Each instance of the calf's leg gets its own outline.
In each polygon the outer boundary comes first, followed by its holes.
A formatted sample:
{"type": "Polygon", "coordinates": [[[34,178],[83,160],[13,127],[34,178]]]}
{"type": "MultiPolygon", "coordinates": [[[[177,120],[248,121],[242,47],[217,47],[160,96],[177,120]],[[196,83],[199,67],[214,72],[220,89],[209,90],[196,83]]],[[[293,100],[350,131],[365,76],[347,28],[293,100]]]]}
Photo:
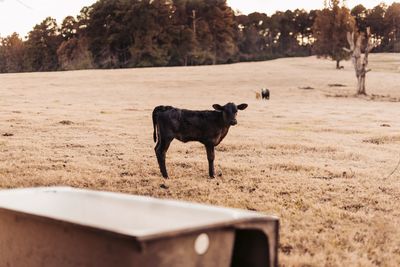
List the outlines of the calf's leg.
{"type": "Polygon", "coordinates": [[[167,151],[172,141],[172,139],[165,139],[167,138],[162,139],[160,138],[155,148],[155,152],[157,157],[157,159],[161,173],[164,178],[168,179],[168,175],[165,162],[166,154],[167,151]]]}
{"type": "Polygon", "coordinates": [[[214,145],[206,145],[207,155],[207,157],[209,165],[209,175],[212,179],[213,178],[215,177],[214,164],[215,154],[214,149],[214,145]]]}

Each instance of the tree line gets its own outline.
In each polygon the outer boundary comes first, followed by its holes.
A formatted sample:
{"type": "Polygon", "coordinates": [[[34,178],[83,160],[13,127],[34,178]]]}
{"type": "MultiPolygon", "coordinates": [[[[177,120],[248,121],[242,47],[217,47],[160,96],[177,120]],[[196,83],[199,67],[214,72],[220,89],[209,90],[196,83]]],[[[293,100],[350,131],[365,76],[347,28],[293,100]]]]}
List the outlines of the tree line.
{"type": "Polygon", "coordinates": [[[281,57],[317,55],[330,57],[338,62],[346,56],[342,49],[347,43],[345,38],[347,31],[363,31],[370,26],[372,39],[376,42],[375,52],[400,51],[400,2],[388,6],[381,4],[369,10],[360,4],[350,11],[337,0],[333,0],[322,10],[307,11],[300,9],[277,12],[271,16],[257,12],[246,15],[240,14],[227,5],[226,0],[100,0],[94,4],[83,8],[77,16],[67,16],[59,26],[54,18],[49,17],[32,29],[24,40],[16,33],[0,39],[0,72],[50,71],[95,68],[117,68],[163,66],[181,66],[231,63],[235,62],[265,60],[281,57]]]}

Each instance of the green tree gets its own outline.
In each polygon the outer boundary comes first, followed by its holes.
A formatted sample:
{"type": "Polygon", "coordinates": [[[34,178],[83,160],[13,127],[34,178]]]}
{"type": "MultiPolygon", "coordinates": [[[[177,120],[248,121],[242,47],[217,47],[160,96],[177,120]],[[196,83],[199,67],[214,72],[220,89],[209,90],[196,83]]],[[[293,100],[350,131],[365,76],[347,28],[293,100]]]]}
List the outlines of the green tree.
{"type": "Polygon", "coordinates": [[[362,5],[360,4],[356,6],[351,10],[351,14],[355,19],[357,29],[361,32],[365,32],[367,27],[367,23],[366,19],[368,12],[368,10],[362,5]]]}
{"type": "Polygon", "coordinates": [[[81,13],[77,15],[76,24],[77,22],[77,34],[78,36],[82,36],[85,35],[86,31],[86,30],[91,19],[91,14],[93,11],[93,6],[88,6],[90,7],[83,7],[80,12],[81,13]]]}
{"type": "Polygon", "coordinates": [[[312,23],[313,23],[312,17],[310,17],[308,12],[304,10],[296,9],[294,12],[294,21],[295,23],[294,28],[295,34],[298,40],[302,46],[308,44],[308,37],[310,36],[311,32],[312,23]]]}
{"type": "Polygon", "coordinates": [[[383,4],[381,4],[376,6],[370,10],[368,10],[366,18],[366,24],[370,27],[372,38],[375,39],[378,46],[378,48],[374,50],[378,50],[382,51],[384,49],[385,43],[386,42],[387,44],[387,40],[385,40],[385,28],[384,19],[387,8],[387,6],[383,4]]]}
{"type": "Polygon", "coordinates": [[[110,68],[121,67],[129,58],[125,59],[124,57],[129,57],[128,50],[130,43],[130,37],[127,25],[124,24],[124,17],[127,11],[125,10],[126,6],[125,2],[112,0],[101,0],[92,5],[88,21],[85,30],[85,36],[87,36],[88,42],[88,47],[93,57],[93,60],[97,67],[104,68],[110,68]],[[123,59],[122,65],[119,61],[120,54],[123,59]]]}
{"type": "Polygon", "coordinates": [[[171,56],[169,65],[194,65],[201,64],[201,60],[199,56],[201,53],[197,36],[198,28],[198,22],[202,19],[199,15],[199,5],[198,1],[188,0],[173,0],[173,7],[172,21],[167,30],[171,38],[170,53],[171,56]]]}
{"type": "Polygon", "coordinates": [[[312,28],[315,21],[316,15],[316,10],[312,10],[308,12],[302,9],[297,9],[293,12],[294,16],[294,22],[293,35],[295,39],[292,46],[293,52],[294,54],[299,56],[310,55],[312,54],[312,49],[311,51],[313,41],[313,37],[312,28]]]}
{"type": "Polygon", "coordinates": [[[68,40],[77,36],[78,26],[76,19],[72,16],[67,16],[63,21],[61,25],[60,32],[64,40],[68,40]]]}
{"type": "Polygon", "coordinates": [[[5,73],[7,72],[6,61],[6,56],[5,49],[3,45],[3,37],[2,39],[0,35],[0,73],[5,73]]]}
{"type": "Polygon", "coordinates": [[[314,51],[318,57],[328,57],[335,61],[336,61],[336,68],[340,70],[340,61],[350,58],[349,54],[343,50],[343,47],[347,46],[347,32],[355,32],[355,20],[351,15],[349,10],[345,6],[339,7],[339,0],[332,0],[332,8],[330,9],[326,8],[318,12],[313,28],[313,32],[315,40],[314,47],[314,51]]]}
{"type": "Polygon", "coordinates": [[[163,0],[157,0],[151,1],[147,0],[143,0],[138,6],[133,8],[127,18],[127,25],[130,25],[129,29],[131,30],[130,40],[131,44],[129,50],[132,56],[131,65],[141,67],[158,66],[165,66],[169,64],[170,58],[170,50],[172,37],[168,31],[172,24],[172,15],[171,2],[163,0]]]}
{"type": "Polygon", "coordinates": [[[273,33],[274,39],[275,53],[284,56],[293,56],[295,53],[295,51],[298,47],[298,42],[296,39],[296,32],[297,28],[296,23],[295,16],[294,12],[288,10],[284,12],[277,12],[271,16],[271,29],[273,33]]]}
{"type": "Polygon", "coordinates": [[[59,30],[55,19],[48,17],[41,23],[35,26],[32,31],[30,31],[28,35],[28,39],[26,42],[26,61],[31,71],[50,71],[57,70],[59,66],[58,61],[57,54],[57,50],[62,41],[62,37],[59,33],[59,30]]]}
{"type": "Polygon", "coordinates": [[[21,72],[26,70],[25,63],[24,64],[25,52],[26,52],[24,43],[17,33],[13,33],[13,34],[5,38],[1,39],[0,56],[0,61],[1,66],[0,68],[0,72],[21,72]]]}
{"type": "Polygon", "coordinates": [[[57,55],[59,64],[60,65],[60,69],[65,70],[88,69],[94,68],[94,66],[91,54],[89,50],[86,38],[78,38],[74,37],[70,39],[62,42],[57,51],[57,55]]]}
{"type": "Polygon", "coordinates": [[[205,21],[207,21],[208,25],[213,41],[212,46],[212,50],[214,55],[213,64],[222,63],[227,63],[236,61],[237,54],[238,50],[235,40],[235,32],[236,26],[234,18],[234,13],[232,9],[227,5],[226,0],[204,0],[205,7],[202,11],[205,21]]]}
{"type": "Polygon", "coordinates": [[[236,18],[238,25],[239,34],[238,45],[242,60],[259,60],[265,58],[268,52],[268,48],[269,18],[266,14],[255,12],[248,15],[241,15],[236,18]]]}
{"type": "Polygon", "coordinates": [[[208,6],[206,2],[202,0],[193,0],[191,1],[187,1],[187,6],[186,11],[189,16],[189,22],[192,29],[193,35],[193,48],[191,60],[194,65],[212,64],[216,62],[215,47],[215,42],[214,38],[215,36],[212,32],[211,25],[208,21],[208,6]]]}
{"type": "Polygon", "coordinates": [[[384,20],[385,32],[385,38],[387,41],[387,46],[386,51],[400,52],[400,3],[393,2],[388,8],[385,14],[384,20]]]}
{"type": "Polygon", "coordinates": [[[283,16],[284,16],[283,12],[278,11],[272,15],[271,18],[270,28],[271,32],[271,37],[272,43],[271,50],[275,55],[280,56],[283,54],[282,51],[282,47],[281,43],[282,39],[280,38],[281,36],[281,31],[283,16]]]}

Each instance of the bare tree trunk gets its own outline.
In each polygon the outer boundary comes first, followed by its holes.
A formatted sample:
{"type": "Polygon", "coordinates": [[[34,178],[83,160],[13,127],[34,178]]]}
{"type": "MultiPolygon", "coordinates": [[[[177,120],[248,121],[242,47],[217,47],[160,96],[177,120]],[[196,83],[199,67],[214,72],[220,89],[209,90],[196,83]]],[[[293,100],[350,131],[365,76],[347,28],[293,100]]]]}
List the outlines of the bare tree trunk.
{"type": "Polygon", "coordinates": [[[363,95],[367,95],[366,92],[365,83],[366,77],[367,76],[363,75],[360,80],[361,80],[360,83],[360,89],[359,94],[363,95]]]}
{"type": "Polygon", "coordinates": [[[336,60],[336,69],[340,69],[340,60],[336,60]]]}
{"type": "Polygon", "coordinates": [[[348,33],[347,36],[348,42],[350,46],[350,49],[344,48],[345,51],[352,53],[352,59],[357,79],[357,95],[367,95],[365,85],[366,75],[371,69],[367,69],[368,63],[368,59],[369,53],[372,49],[374,47],[370,40],[370,28],[367,28],[366,37],[360,34],[356,40],[354,40],[354,33],[348,33]],[[367,41],[367,45],[365,51],[364,58],[362,59],[361,47],[364,37],[367,41]]]}
{"type": "Polygon", "coordinates": [[[196,32],[196,10],[192,10],[193,27],[194,38],[197,39],[196,32]]]}

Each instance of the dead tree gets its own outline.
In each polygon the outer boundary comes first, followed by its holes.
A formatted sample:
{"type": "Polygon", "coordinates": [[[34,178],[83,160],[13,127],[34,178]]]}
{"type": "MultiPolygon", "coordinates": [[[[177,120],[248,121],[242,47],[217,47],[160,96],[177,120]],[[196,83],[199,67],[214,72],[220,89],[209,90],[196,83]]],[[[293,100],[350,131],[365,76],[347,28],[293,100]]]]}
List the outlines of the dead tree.
{"type": "Polygon", "coordinates": [[[352,54],[352,61],[354,66],[357,79],[357,95],[366,95],[366,91],[365,84],[366,74],[372,69],[367,69],[368,63],[368,57],[369,53],[373,48],[374,46],[370,38],[370,28],[367,28],[366,34],[360,34],[355,41],[354,35],[355,36],[354,32],[352,33],[347,32],[347,39],[351,49],[345,48],[343,49],[352,54]],[[366,45],[364,57],[362,59],[362,54],[361,50],[364,39],[366,39],[366,45]]]}

